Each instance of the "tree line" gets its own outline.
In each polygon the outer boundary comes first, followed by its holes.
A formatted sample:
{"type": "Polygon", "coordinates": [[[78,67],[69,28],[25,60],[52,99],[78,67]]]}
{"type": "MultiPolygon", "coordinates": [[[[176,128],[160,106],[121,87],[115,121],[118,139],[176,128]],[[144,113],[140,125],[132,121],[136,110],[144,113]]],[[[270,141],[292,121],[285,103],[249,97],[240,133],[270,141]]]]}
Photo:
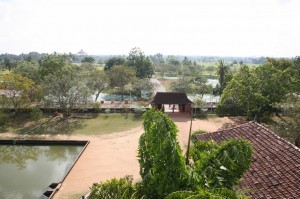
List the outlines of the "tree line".
{"type": "Polygon", "coordinates": [[[73,64],[69,55],[55,53],[43,56],[37,59],[27,59],[17,62],[15,66],[6,70],[2,71],[0,78],[0,88],[2,92],[0,98],[1,107],[13,107],[17,113],[19,108],[23,108],[37,104],[42,104],[43,106],[50,107],[56,105],[65,112],[79,106],[86,106],[92,99],[93,94],[96,102],[101,92],[105,90],[108,92],[118,93],[122,95],[130,92],[134,95],[141,97],[141,91],[145,90],[152,93],[153,87],[149,78],[153,73],[153,67],[148,57],[138,48],[134,48],[129,54],[124,63],[115,65],[104,71],[96,65],[91,63],[94,61],[88,58],[80,64],[73,64]]]}

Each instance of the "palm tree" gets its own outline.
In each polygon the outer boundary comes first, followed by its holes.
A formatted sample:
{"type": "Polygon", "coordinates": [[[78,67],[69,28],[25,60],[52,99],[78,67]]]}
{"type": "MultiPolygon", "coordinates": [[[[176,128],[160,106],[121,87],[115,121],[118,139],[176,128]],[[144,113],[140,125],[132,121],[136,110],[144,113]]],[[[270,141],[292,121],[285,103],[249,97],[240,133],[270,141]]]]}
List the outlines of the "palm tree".
{"type": "Polygon", "coordinates": [[[218,63],[218,70],[217,72],[219,76],[220,91],[220,95],[221,95],[226,86],[225,76],[229,71],[229,66],[226,64],[225,64],[224,60],[219,60],[218,63]]]}

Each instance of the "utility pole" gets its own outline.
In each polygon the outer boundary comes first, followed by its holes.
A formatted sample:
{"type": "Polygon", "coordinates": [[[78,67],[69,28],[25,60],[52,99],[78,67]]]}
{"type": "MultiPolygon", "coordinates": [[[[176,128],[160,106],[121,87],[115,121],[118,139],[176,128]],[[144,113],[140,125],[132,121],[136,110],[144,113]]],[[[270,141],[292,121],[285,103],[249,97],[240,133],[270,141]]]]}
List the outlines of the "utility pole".
{"type": "Polygon", "coordinates": [[[189,158],[190,144],[191,137],[192,125],[193,116],[193,112],[191,109],[191,117],[190,128],[188,140],[188,145],[186,155],[186,165],[189,165],[189,158]]]}

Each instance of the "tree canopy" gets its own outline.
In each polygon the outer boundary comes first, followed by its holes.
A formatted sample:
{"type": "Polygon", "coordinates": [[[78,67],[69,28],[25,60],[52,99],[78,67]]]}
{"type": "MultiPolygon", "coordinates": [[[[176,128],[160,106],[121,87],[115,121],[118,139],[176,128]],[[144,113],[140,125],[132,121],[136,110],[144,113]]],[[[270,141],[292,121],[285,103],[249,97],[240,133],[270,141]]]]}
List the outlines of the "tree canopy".
{"type": "Polygon", "coordinates": [[[229,72],[229,68],[228,65],[225,64],[224,60],[219,60],[218,63],[218,70],[217,72],[219,76],[219,81],[220,87],[219,94],[223,94],[222,93],[225,88],[227,83],[225,78],[227,73],[229,72]]]}
{"type": "Polygon", "coordinates": [[[154,69],[150,60],[148,56],[147,58],[142,51],[138,48],[134,48],[130,51],[129,55],[126,60],[126,65],[135,69],[136,71],[136,77],[141,78],[139,79],[146,78],[150,78],[154,73],[154,69]]]}
{"type": "Polygon", "coordinates": [[[58,54],[54,53],[43,57],[38,61],[40,66],[39,69],[39,73],[40,73],[42,77],[47,76],[47,75],[57,73],[70,63],[70,61],[68,55],[64,54],[58,54]]]}
{"type": "Polygon", "coordinates": [[[114,66],[124,65],[125,63],[125,59],[122,57],[113,57],[109,59],[105,62],[104,70],[106,71],[109,70],[114,66]]]}
{"type": "Polygon", "coordinates": [[[83,63],[94,63],[95,61],[96,60],[92,57],[85,57],[80,61],[83,63]]]}
{"type": "Polygon", "coordinates": [[[0,96],[2,98],[1,101],[3,103],[14,108],[15,112],[17,112],[19,108],[23,107],[27,105],[28,105],[35,100],[36,95],[38,91],[37,87],[34,81],[30,79],[19,74],[9,73],[10,74],[5,74],[1,79],[0,85],[0,89],[4,89],[3,90],[5,94],[0,96]]]}
{"type": "Polygon", "coordinates": [[[282,102],[286,97],[288,93],[293,92],[293,81],[295,83],[294,72],[291,68],[289,61],[285,61],[278,65],[272,60],[256,68],[252,69],[244,65],[233,77],[226,87],[221,97],[221,101],[216,111],[221,114],[232,113],[232,111],[238,111],[237,114],[240,115],[246,114],[249,118],[255,118],[259,120],[261,117],[270,115],[274,110],[274,104],[282,102]]]}

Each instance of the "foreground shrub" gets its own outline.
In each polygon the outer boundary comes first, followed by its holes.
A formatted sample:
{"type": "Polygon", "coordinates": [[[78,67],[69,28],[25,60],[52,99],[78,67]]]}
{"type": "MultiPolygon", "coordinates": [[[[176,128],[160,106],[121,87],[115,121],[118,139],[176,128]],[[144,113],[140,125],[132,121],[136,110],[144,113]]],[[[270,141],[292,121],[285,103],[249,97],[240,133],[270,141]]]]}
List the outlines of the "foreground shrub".
{"type": "Polygon", "coordinates": [[[139,151],[140,174],[142,178],[142,191],[147,198],[160,199],[175,191],[184,190],[187,185],[188,172],[184,160],[181,149],[177,140],[178,129],[172,120],[166,115],[160,111],[151,109],[144,114],[144,122],[143,124],[145,132],[140,136],[139,145],[138,153],[139,151]]]}
{"type": "Polygon", "coordinates": [[[222,143],[218,144],[212,141],[210,142],[196,142],[191,151],[191,155],[195,163],[195,171],[199,176],[200,181],[197,181],[201,187],[210,188],[224,188],[233,189],[234,186],[238,184],[243,175],[249,168],[251,164],[252,146],[248,141],[242,139],[240,140],[230,139],[222,143]]]}
{"type": "Polygon", "coordinates": [[[89,199],[132,199],[135,191],[134,187],[132,183],[133,179],[132,176],[126,176],[126,177],[118,179],[115,178],[104,182],[99,183],[94,183],[91,189],[91,193],[90,194],[89,199]]]}
{"type": "Polygon", "coordinates": [[[223,188],[221,189],[215,189],[211,190],[207,189],[203,189],[198,191],[193,192],[191,191],[182,191],[174,192],[167,196],[166,199],[187,199],[185,198],[194,199],[242,199],[247,198],[247,197],[229,189],[223,188]]]}

